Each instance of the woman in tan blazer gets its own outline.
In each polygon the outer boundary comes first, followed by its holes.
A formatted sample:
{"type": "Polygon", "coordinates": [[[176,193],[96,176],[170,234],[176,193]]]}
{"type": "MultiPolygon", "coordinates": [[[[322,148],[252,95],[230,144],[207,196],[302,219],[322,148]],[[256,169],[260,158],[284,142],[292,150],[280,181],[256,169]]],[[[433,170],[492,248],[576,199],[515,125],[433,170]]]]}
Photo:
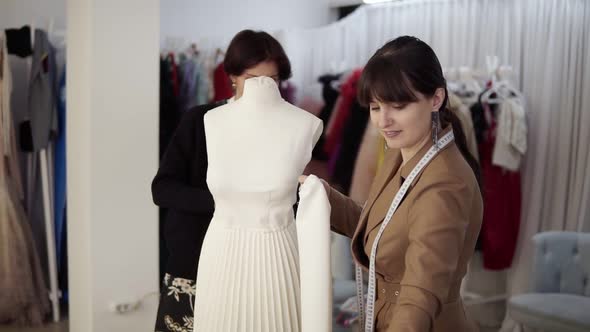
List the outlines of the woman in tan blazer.
{"type": "Polygon", "coordinates": [[[373,182],[368,199],[363,209],[354,201],[325,184],[332,208],[331,223],[333,230],[352,238],[353,257],[365,270],[369,268],[371,249],[396,193],[422,158],[440,138],[453,131],[455,139],[440,149],[431,161],[417,174],[378,242],[375,261],[376,281],[376,298],[373,321],[374,331],[421,331],[450,332],[477,331],[477,326],[466,317],[459,291],[468,263],[472,256],[482,220],[482,198],[478,182],[479,174],[477,163],[468,151],[459,119],[447,110],[447,89],[440,64],[433,50],[425,43],[416,38],[407,36],[398,38],[386,44],[370,59],[363,72],[358,91],[359,102],[369,106],[372,125],[377,127],[387,142],[386,160],[373,182]]]}

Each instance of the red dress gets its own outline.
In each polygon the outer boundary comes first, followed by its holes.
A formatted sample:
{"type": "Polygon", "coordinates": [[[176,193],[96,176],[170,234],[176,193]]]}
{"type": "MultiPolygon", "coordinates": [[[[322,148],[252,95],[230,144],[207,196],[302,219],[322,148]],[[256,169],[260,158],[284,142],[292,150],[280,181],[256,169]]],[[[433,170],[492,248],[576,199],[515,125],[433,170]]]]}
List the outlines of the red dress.
{"type": "Polygon", "coordinates": [[[214,72],[213,82],[214,84],[214,97],[213,102],[217,102],[231,98],[233,94],[231,83],[231,81],[226,73],[224,69],[223,62],[217,66],[214,72]]]}
{"type": "Polygon", "coordinates": [[[357,84],[362,73],[362,69],[356,69],[351,75],[343,85],[342,84],[341,91],[342,101],[339,105],[339,109],[335,113],[336,119],[335,117],[333,126],[329,133],[324,146],[324,149],[327,154],[331,156],[335,153],[341,141],[345,126],[349,119],[351,114],[351,109],[353,104],[356,99],[357,91],[357,84]]]}
{"type": "Polygon", "coordinates": [[[496,138],[497,122],[491,114],[490,105],[484,104],[484,110],[489,120],[489,128],[484,134],[484,139],[479,145],[480,160],[483,182],[484,214],[480,238],[482,246],[484,267],[493,270],[507,269],[511,266],[516,246],[520,224],[521,210],[521,179],[520,172],[512,172],[492,164],[492,156],[496,138]]]}

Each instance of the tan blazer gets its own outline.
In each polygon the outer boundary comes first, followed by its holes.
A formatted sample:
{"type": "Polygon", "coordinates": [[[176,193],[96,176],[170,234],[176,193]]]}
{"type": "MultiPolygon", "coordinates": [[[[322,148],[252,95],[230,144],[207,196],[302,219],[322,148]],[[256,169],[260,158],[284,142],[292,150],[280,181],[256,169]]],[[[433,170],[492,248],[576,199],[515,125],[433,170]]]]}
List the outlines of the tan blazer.
{"type": "MultiPolygon", "coordinates": [[[[378,245],[376,260],[377,283],[376,318],[376,331],[422,331],[449,332],[477,331],[476,325],[466,318],[459,292],[461,283],[474,250],[477,237],[481,227],[483,208],[482,197],[474,174],[453,141],[438,154],[413,182],[404,199],[385,230],[378,245]]],[[[333,230],[352,238],[352,251],[354,259],[368,269],[371,246],[390,205],[402,182],[432,145],[430,142],[403,167],[400,150],[388,150],[383,166],[374,181],[364,210],[351,199],[332,189],[327,193],[332,206],[331,221],[333,230]]]]}

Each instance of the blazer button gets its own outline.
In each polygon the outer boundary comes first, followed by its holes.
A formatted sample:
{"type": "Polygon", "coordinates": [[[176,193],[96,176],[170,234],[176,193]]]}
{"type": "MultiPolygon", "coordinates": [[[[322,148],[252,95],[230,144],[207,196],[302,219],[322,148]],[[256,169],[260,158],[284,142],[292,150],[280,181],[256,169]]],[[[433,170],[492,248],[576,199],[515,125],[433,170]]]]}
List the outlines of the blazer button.
{"type": "Polygon", "coordinates": [[[386,289],[384,287],[382,290],[383,295],[384,294],[386,293],[386,289]]]}
{"type": "Polygon", "coordinates": [[[395,291],[394,295],[395,293],[395,296],[399,296],[399,291],[395,291]]]}

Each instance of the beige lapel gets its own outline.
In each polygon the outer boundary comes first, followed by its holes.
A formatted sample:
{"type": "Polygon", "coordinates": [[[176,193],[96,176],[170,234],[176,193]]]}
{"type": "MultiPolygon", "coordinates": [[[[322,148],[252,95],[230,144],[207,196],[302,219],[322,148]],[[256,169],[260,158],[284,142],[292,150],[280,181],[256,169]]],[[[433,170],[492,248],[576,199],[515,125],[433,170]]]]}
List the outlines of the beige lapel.
{"type": "Polygon", "coordinates": [[[358,226],[352,239],[352,251],[357,261],[361,262],[360,257],[363,257],[362,252],[363,248],[362,241],[368,218],[368,213],[373,206],[376,200],[402,163],[401,151],[397,150],[389,150],[386,154],[384,163],[381,167],[379,172],[375,178],[370,194],[361,214],[358,226]]]}

